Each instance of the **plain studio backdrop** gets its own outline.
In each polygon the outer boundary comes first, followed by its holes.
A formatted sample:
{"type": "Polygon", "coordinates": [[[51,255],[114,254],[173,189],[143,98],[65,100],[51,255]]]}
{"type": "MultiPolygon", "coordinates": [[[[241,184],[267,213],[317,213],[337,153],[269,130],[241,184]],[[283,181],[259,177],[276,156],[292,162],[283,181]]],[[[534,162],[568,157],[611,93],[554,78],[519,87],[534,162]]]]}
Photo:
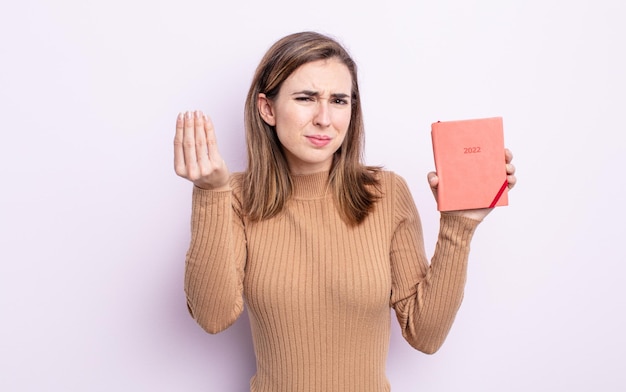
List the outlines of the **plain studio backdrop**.
{"type": "Polygon", "coordinates": [[[184,258],[190,235],[191,184],[173,173],[174,120],[179,111],[201,109],[213,117],[221,150],[233,172],[244,169],[243,103],[254,70],[264,52],[276,39],[295,31],[314,30],[337,37],[347,47],[359,65],[367,137],[366,161],[399,173],[407,179],[423,220],[427,250],[432,255],[438,228],[438,215],[425,175],[434,168],[429,128],[433,121],[498,116],[504,117],[506,145],[514,152],[519,182],[510,196],[510,206],[496,209],[480,226],[473,240],[465,299],[446,343],[433,357],[415,351],[402,340],[394,317],[387,371],[394,391],[625,391],[626,271],[624,193],[624,114],[626,107],[626,3],[620,0],[442,1],[193,1],[85,1],[3,0],[0,10],[0,181],[0,391],[245,391],[255,368],[248,318],[244,315],[231,329],[214,336],[204,333],[187,314],[183,289],[184,258]]]}

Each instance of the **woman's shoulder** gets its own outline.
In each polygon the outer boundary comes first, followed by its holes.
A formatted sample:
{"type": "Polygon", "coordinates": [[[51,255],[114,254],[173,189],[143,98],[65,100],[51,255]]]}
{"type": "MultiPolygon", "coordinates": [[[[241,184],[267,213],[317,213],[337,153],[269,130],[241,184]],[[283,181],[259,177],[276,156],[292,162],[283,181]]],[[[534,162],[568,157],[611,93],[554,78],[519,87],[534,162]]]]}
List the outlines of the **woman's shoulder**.
{"type": "Polygon", "coordinates": [[[240,188],[243,181],[244,176],[244,172],[233,172],[235,173],[231,173],[230,179],[230,183],[231,187],[235,187],[236,186],[240,188]]]}
{"type": "Polygon", "coordinates": [[[386,170],[380,170],[376,173],[379,180],[380,201],[383,203],[399,204],[414,203],[410,188],[404,177],[394,171],[386,170]]]}
{"type": "Polygon", "coordinates": [[[380,187],[383,192],[386,190],[392,190],[398,187],[407,187],[406,182],[404,178],[396,172],[389,170],[384,169],[380,169],[376,171],[376,177],[380,183],[380,187]]]}
{"type": "Polygon", "coordinates": [[[229,182],[234,196],[238,199],[241,199],[243,185],[244,173],[242,172],[236,172],[231,174],[229,182]]]}

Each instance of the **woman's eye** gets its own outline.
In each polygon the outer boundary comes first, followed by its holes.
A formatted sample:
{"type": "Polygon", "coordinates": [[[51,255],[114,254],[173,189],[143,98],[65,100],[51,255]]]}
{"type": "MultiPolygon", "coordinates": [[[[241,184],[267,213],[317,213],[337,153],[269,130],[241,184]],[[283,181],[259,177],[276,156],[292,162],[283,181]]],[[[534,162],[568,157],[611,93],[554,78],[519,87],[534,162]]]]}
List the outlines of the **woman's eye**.
{"type": "Polygon", "coordinates": [[[313,97],[308,96],[304,96],[302,97],[298,97],[294,98],[298,101],[305,102],[310,102],[314,100],[313,97]]]}
{"type": "Polygon", "coordinates": [[[334,103],[341,105],[345,105],[348,104],[348,101],[345,99],[338,98],[334,100],[334,103]]]}

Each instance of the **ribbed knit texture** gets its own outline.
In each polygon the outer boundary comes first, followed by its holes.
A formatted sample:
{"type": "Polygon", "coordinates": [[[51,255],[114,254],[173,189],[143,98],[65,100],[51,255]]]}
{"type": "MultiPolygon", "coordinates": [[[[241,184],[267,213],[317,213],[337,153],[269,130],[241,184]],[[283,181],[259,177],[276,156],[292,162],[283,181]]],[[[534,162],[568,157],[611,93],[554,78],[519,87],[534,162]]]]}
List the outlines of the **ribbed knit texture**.
{"type": "Polygon", "coordinates": [[[413,347],[427,353],[435,352],[442,344],[451,326],[463,296],[470,240],[478,221],[442,214],[437,245],[430,267],[425,254],[419,217],[407,185],[402,178],[390,172],[381,172],[383,197],[363,223],[355,227],[348,226],[340,219],[327,186],[328,173],[294,177],[294,195],[280,216],[252,224],[241,217],[240,176],[233,176],[232,191],[214,192],[193,188],[192,238],[186,264],[185,289],[191,314],[206,331],[216,333],[230,326],[241,313],[245,299],[249,313],[258,371],[251,381],[251,392],[379,392],[391,390],[384,371],[390,336],[389,306],[394,308],[405,338],[413,347]]]}

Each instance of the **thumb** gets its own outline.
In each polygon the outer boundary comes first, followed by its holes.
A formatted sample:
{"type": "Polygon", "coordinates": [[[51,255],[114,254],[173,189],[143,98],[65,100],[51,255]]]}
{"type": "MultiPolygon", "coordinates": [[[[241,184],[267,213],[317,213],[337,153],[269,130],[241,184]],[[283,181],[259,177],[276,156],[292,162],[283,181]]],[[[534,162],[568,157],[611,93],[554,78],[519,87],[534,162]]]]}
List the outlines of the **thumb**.
{"type": "Polygon", "coordinates": [[[434,172],[429,172],[427,176],[428,182],[432,192],[435,197],[436,199],[437,197],[437,189],[439,181],[437,174],[434,172]]]}

